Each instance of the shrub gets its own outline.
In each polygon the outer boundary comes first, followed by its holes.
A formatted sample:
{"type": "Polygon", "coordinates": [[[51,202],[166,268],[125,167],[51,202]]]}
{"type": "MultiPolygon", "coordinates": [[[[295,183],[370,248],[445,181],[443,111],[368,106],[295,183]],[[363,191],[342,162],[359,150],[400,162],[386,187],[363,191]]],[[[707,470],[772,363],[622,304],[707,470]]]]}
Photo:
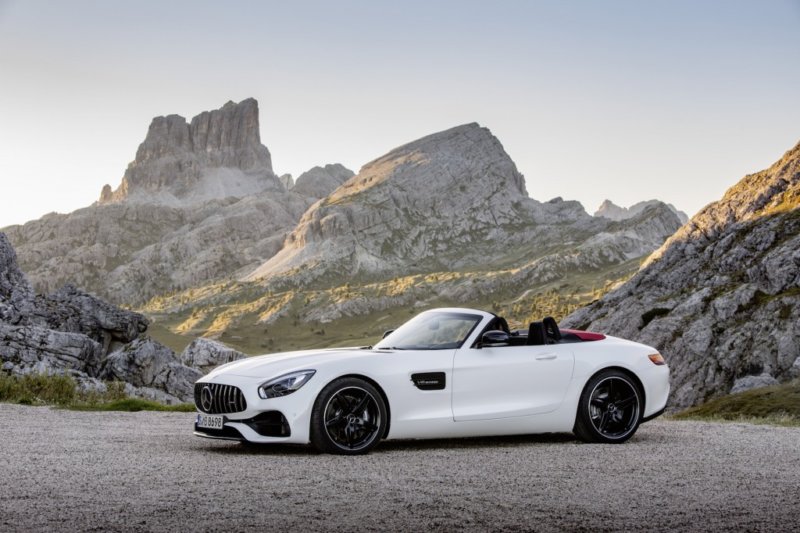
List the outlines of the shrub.
{"type": "Polygon", "coordinates": [[[76,382],[69,376],[65,376],[49,374],[30,374],[22,376],[11,376],[3,374],[0,378],[0,401],[13,402],[28,404],[44,404],[67,405],[76,398],[76,382]]]}

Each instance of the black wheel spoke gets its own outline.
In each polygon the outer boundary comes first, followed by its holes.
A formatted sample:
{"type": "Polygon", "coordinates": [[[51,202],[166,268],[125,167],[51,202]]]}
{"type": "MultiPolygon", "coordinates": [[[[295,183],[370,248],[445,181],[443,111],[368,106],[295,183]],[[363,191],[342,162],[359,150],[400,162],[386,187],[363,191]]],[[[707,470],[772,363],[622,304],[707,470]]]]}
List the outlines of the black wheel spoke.
{"type": "Polygon", "coordinates": [[[340,414],[326,421],[326,426],[330,427],[341,423],[344,419],[344,417],[340,414]]]}
{"type": "Polygon", "coordinates": [[[602,432],[605,431],[607,423],[608,423],[609,417],[608,411],[603,411],[600,420],[598,424],[598,430],[602,432]]]}
{"type": "Polygon", "coordinates": [[[592,398],[591,403],[591,404],[601,408],[604,408],[608,402],[606,398],[594,397],[596,398],[592,398]]]}
{"type": "Polygon", "coordinates": [[[363,397],[355,406],[348,410],[347,414],[352,415],[361,412],[366,406],[368,402],[371,397],[368,393],[365,393],[363,397]]]}
{"type": "Polygon", "coordinates": [[[635,395],[629,397],[622,400],[617,401],[616,404],[619,408],[624,408],[629,406],[630,405],[637,399],[635,395]]]}

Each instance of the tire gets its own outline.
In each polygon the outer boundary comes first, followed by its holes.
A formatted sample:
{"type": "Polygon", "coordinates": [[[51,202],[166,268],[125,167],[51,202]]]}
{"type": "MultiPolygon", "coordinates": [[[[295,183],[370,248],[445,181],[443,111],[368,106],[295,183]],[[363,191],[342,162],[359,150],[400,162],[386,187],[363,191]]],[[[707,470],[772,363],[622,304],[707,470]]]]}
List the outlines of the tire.
{"type": "Polygon", "coordinates": [[[327,385],[319,394],[314,404],[311,420],[311,444],[321,452],[344,455],[355,455],[368,453],[379,443],[387,427],[387,410],[383,398],[376,388],[362,379],[350,377],[336,379],[327,385]]]}
{"type": "Polygon", "coordinates": [[[620,370],[604,370],[592,377],[581,392],[573,433],[582,441],[594,443],[622,443],[631,438],[640,425],[643,413],[644,397],[640,387],[632,377],[620,370]]]}

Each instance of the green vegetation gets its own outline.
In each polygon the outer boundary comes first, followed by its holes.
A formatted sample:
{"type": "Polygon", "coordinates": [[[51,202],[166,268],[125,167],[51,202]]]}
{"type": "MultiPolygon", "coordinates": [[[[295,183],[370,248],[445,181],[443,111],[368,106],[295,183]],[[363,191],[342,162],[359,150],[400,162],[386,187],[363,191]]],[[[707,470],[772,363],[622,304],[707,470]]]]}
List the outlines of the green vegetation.
{"type": "Polygon", "coordinates": [[[104,403],[94,404],[74,404],[67,407],[74,410],[109,411],[123,411],[128,412],[151,411],[195,412],[195,406],[191,404],[165,405],[154,401],[138,398],[125,398],[104,403]]]}
{"type": "Polygon", "coordinates": [[[671,416],[675,419],[693,419],[717,421],[721,420],[771,424],[787,426],[800,426],[800,379],[789,383],[751,390],[718,398],[698,406],[693,407],[671,416]]]}
{"type": "Polygon", "coordinates": [[[153,338],[179,352],[192,339],[199,336],[215,338],[247,354],[260,354],[303,349],[368,345],[377,342],[385,330],[394,329],[422,310],[435,307],[462,306],[491,310],[506,317],[512,328],[527,328],[530,322],[550,315],[559,321],[576,309],[596,300],[637,271],[642,257],[623,263],[586,271],[567,271],[551,281],[537,283],[526,281],[527,270],[516,268],[494,271],[443,271],[403,276],[384,280],[352,279],[342,285],[327,279],[328,286],[309,286],[298,288],[273,280],[269,284],[247,283],[219,284],[155,299],[142,309],[153,321],[148,333],[153,338]],[[309,318],[317,310],[328,310],[330,319],[325,323],[309,318]]]}
{"type": "Polygon", "coordinates": [[[145,410],[152,411],[173,411],[192,412],[195,407],[191,404],[182,404],[171,406],[161,404],[153,401],[127,397],[124,391],[126,385],[121,382],[108,382],[106,392],[80,391],[74,379],[68,376],[45,374],[32,374],[21,376],[16,376],[0,373],[0,402],[16,403],[26,405],[53,405],[69,409],[81,410],[124,411],[132,412],[145,410]]]}
{"type": "Polygon", "coordinates": [[[33,374],[22,376],[9,376],[5,374],[0,374],[0,402],[11,402],[29,405],[42,404],[67,405],[77,400],[76,384],[72,377],[41,374],[33,374]]]}

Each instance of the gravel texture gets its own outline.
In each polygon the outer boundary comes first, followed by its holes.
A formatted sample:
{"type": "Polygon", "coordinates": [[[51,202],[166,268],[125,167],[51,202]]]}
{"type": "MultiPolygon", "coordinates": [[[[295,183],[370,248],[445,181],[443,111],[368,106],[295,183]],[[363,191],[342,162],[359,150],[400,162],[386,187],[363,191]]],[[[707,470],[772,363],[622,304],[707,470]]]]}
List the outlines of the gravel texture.
{"type": "Polygon", "coordinates": [[[635,438],[623,445],[592,445],[579,443],[570,435],[556,435],[428,441],[383,442],[371,455],[356,457],[322,456],[305,447],[274,446],[256,447],[197,438],[192,435],[193,414],[77,412],[0,403],[0,531],[246,531],[258,529],[287,531],[432,530],[510,531],[593,530],[716,530],[797,531],[800,526],[800,428],[656,420],[641,427],[635,438]]]}

